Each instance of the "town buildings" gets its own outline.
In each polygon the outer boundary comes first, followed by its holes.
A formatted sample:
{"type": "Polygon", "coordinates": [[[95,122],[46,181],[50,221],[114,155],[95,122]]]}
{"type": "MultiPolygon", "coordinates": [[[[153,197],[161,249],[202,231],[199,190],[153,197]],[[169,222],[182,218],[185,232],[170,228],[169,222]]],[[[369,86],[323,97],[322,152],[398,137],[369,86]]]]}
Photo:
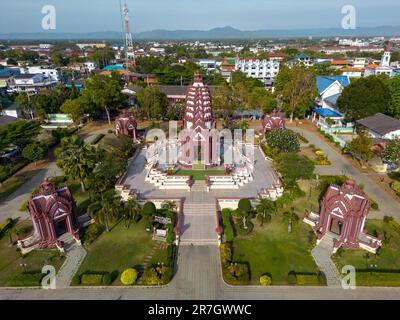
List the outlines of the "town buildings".
{"type": "Polygon", "coordinates": [[[372,116],[358,120],[357,123],[359,125],[366,130],[366,131],[372,138],[390,140],[400,138],[400,120],[391,117],[381,113],[378,113],[372,116]]]}
{"type": "Polygon", "coordinates": [[[241,71],[246,74],[246,76],[258,79],[263,82],[267,86],[272,87],[274,83],[275,79],[279,72],[280,68],[280,63],[276,61],[266,60],[267,59],[262,60],[251,58],[245,58],[241,59],[237,58],[235,62],[235,69],[241,71]]]}

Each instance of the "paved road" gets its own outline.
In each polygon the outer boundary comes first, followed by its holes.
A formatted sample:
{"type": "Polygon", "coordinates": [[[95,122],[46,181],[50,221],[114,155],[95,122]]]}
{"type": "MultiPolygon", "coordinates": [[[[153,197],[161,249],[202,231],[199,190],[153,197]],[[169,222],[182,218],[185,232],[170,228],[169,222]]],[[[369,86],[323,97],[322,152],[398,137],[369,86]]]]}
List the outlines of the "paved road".
{"type": "Polygon", "coordinates": [[[394,217],[398,221],[400,221],[400,204],[380,187],[367,175],[351,164],[351,162],[324,141],[321,137],[314,133],[299,127],[291,127],[291,129],[304,135],[305,138],[312,144],[324,151],[333,165],[328,166],[317,166],[315,171],[322,175],[343,175],[343,174],[352,178],[359,184],[364,185],[364,191],[374,200],[379,204],[380,211],[373,211],[369,214],[369,218],[382,218],[386,215],[394,217]]]}
{"type": "MultiPolygon", "coordinates": [[[[18,219],[17,218],[25,219],[29,217],[28,212],[22,212],[19,210],[22,204],[27,201],[33,189],[39,185],[45,178],[55,176],[62,174],[62,172],[59,168],[54,161],[48,163],[47,167],[39,170],[36,175],[26,182],[17,190],[6,199],[0,202],[0,222],[5,220],[8,218],[18,219]]],[[[100,133],[105,133],[109,129],[102,129],[93,132],[84,136],[85,142],[89,142],[96,136],[100,133]]]]}
{"type": "Polygon", "coordinates": [[[221,271],[218,250],[216,245],[208,245],[206,246],[180,246],[177,268],[178,273],[169,285],[161,288],[154,287],[150,288],[141,287],[133,288],[110,287],[106,288],[72,288],[52,290],[32,289],[0,289],[0,300],[17,299],[39,299],[52,300],[67,299],[90,300],[101,300],[120,299],[155,300],[168,299],[172,300],[199,299],[224,299],[228,300],[267,299],[275,300],[306,299],[310,300],[333,299],[400,299],[400,288],[358,288],[354,290],[344,290],[340,288],[316,287],[292,287],[274,286],[270,287],[250,286],[228,286],[221,279],[221,271]]]}

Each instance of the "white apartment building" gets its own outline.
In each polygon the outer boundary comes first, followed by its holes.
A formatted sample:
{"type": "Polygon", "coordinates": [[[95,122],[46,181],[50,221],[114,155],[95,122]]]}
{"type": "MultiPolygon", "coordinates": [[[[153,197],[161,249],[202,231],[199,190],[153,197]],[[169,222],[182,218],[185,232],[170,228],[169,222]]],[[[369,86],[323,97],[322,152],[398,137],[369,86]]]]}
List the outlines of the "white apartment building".
{"type": "Polygon", "coordinates": [[[8,86],[7,93],[14,93],[25,92],[30,95],[37,94],[40,90],[45,89],[52,88],[57,85],[58,82],[50,78],[45,77],[43,74],[37,73],[39,74],[23,74],[17,75],[11,78],[7,82],[7,88],[8,86]]]}
{"type": "Polygon", "coordinates": [[[235,64],[235,70],[239,70],[246,74],[248,78],[249,77],[256,78],[262,81],[266,86],[272,86],[278,73],[280,69],[280,63],[276,61],[265,60],[261,60],[252,58],[245,58],[243,59],[236,59],[235,64]]]}
{"type": "Polygon", "coordinates": [[[54,81],[60,81],[60,77],[59,72],[55,69],[41,68],[43,67],[37,66],[33,66],[25,68],[20,68],[21,74],[42,74],[44,77],[54,81]]]}

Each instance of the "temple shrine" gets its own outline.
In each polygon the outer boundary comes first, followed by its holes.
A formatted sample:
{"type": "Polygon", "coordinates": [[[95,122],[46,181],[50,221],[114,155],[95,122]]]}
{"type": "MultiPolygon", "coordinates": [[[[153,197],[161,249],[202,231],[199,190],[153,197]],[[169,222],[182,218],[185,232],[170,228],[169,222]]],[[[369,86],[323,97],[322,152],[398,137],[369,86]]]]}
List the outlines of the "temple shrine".
{"type": "Polygon", "coordinates": [[[46,180],[40,185],[39,190],[36,195],[30,198],[28,202],[28,210],[33,221],[34,231],[32,235],[26,239],[17,241],[19,246],[23,252],[28,252],[33,249],[52,249],[56,248],[63,252],[63,244],[58,238],[65,233],[70,233],[76,242],[80,244],[80,227],[77,220],[76,211],[76,205],[72,195],[67,187],[57,189],[53,184],[46,180]]]}
{"type": "Polygon", "coordinates": [[[274,129],[283,129],[285,128],[285,124],[284,115],[281,113],[277,112],[273,112],[273,113],[265,115],[262,121],[262,133],[264,134],[274,129]]]}
{"type": "Polygon", "coordinates": [[[183,122],[183,129],[187,131],[182,140],[181,138],[183,152],[181,153],[180,160],[181,163],[187,165],[193,165],[194,162],[201,161],[206,165],[213,165],[218,161],[216,153],[216,139],[213,135],[212,130],[216,128],[216,123],[212,111],[212,106],[210,90],[208,86],[203,83],[201,75],[197,72],[194,77],[194,81],[192,85],[188,87],[187,91],[185,108],[183,122]]]}
{"type": "Polygon", "coordinates": [[[117,136],[120,135],[125,135],[129,137],[134,141],[138,140],[137,139],[137,122],[132,113],[125,111],[115,119],[114,128],[115,126],[115,132],[117,136]]]}
{"type": "Polygon", "coordinates": [[[381,240],[375,237],[369,235],[364,232],[365,222],[370,208],[369,199],[359,188],[353,180],[349,180],[341,186],[330,185],[321,201],[321,207],[319,215],[312,212],[306,214],[304,221],[312,226],[317,236],[317,245],[325,236],[333,238],[333,252],[336,252],[341,247],[349,249],[357,249],[361,248],[373,253],[376,253],[381,244],[381,240]]]}

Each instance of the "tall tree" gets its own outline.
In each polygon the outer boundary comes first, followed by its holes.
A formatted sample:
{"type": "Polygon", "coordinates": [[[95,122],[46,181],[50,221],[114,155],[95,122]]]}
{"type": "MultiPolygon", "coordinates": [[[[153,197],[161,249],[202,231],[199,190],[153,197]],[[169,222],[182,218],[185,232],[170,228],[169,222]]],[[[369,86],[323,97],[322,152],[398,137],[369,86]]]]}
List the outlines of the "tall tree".
{"type": "Polygon", "coordinates": [[[354,156],[359,159],[363,166],[365,161],[366,162],[371,159],[372,155],[372,139],[363,132],[360,132],[357,137],[348,143],[346,147],[348,151],[349,152],[354,156]]]}
{"type": "Polygon", "coordinates": [[[108,121],[110,125],[111,123],[110,111],[120,108],[126,102],[126,98],[122,92],[123,86],[121,77],[114,72],[111,77],[100,75],[94,75],[86,82],[84,90],[82,94],[84,98],[88,103],[92,105],[92,110],[95,111],[100,109],[104,109],[107,115],[108,121]]]}
{"type": "Polygon", "coordinates": [[[34,119],[35,107],[31,100],[31,98],[27,93],[23,92],[21,92],[16,96],[15,101],[20,105],[21,105],[23,111],[30,116],[31,119],[34,119]]]}
{"type": "Polygon", "coordinates": [[[278,97],[278,102],[280,102],[288,115],[290,116],[290,122],[295,117],[293,116],[304,117],[310,109],[317,94],[315,81],[315,77],[312,71],[308,70],[302,66],[294,66],[291,68],[284,66],[281,69],[276,79],[275,86],[278,97]]]}
{"type": "Polygon", "coordinates": [[[383,155],[385,160],[389,161],[397,165],[400,165],[400,139],[398,138],[397,139],[391,140],[390,140],[385,149],[383,155]]]}
{"type": "Polygon", "coordinates": [[[107,233],[110,229],[110,224],[120,218],[121,212],[121,206],[120,197],[117,196],[115,190],[112,189],[107,191],[96,196],[91,204],[88,208],[88,213],[97,220],[98,223],[105,225],[107,233]]]}
{"type": "Polygon", "coordinates": [[[400,76],[395,76],[397,77],[389,78],[386,82],[390,96],[389,109],[389,113],[394,117],[398,119],[400,119],[400,76]]]}
{"type": "Polygon", "coordinates": [[[136,97],[139,107],[141,113],[148,119],[161,119],[166,113],[166,109],[168,105],[168,101],[167,96],[163,93],[155,86],[149,86],[140,90],[136,93],[136,97]]]}
{"type": "Polygon", "coordinates": [[[56,149],[57,164],[64,172],[66,174],[79,181],[81,185],[82,191],[85,192],[85,185],[84,181],[92,172],[96,166],[97,158],[96,150],[91,146],[78,139],[77,136],[63,138],[62,143],[60,147],[56,149]]]}
{"type": "Polygon", "coordinates": [[[72,99],[68,99],[62,104],[60,109],[63,113],[68,114],[71,116],[74,122],[78,122],[81,120],[85,113],[85,104],[82,97],[78,97],[80,98],[72,99]]]}
{"type": "Polygon", "coordinates": [[[129,200],[125,202],[124,209],[123,218],[125,222],[125,227],[129,229],[130,224],[135,221],[136,217],[141,214],[141,209],[136,199],[134,198],[130,198],[129,200]]]}
{"type": "Polygon", "coordinates": [[[389,91],[383,80],[379,77],[375,76],[370,76],[365,78],[361,78],[350,83],[343,91],[337,102],[340,111],[344,113],[346,118],[351,121],[357,120],[379,113],[386,113],[389,111],[390,95],[389,91]]]}

